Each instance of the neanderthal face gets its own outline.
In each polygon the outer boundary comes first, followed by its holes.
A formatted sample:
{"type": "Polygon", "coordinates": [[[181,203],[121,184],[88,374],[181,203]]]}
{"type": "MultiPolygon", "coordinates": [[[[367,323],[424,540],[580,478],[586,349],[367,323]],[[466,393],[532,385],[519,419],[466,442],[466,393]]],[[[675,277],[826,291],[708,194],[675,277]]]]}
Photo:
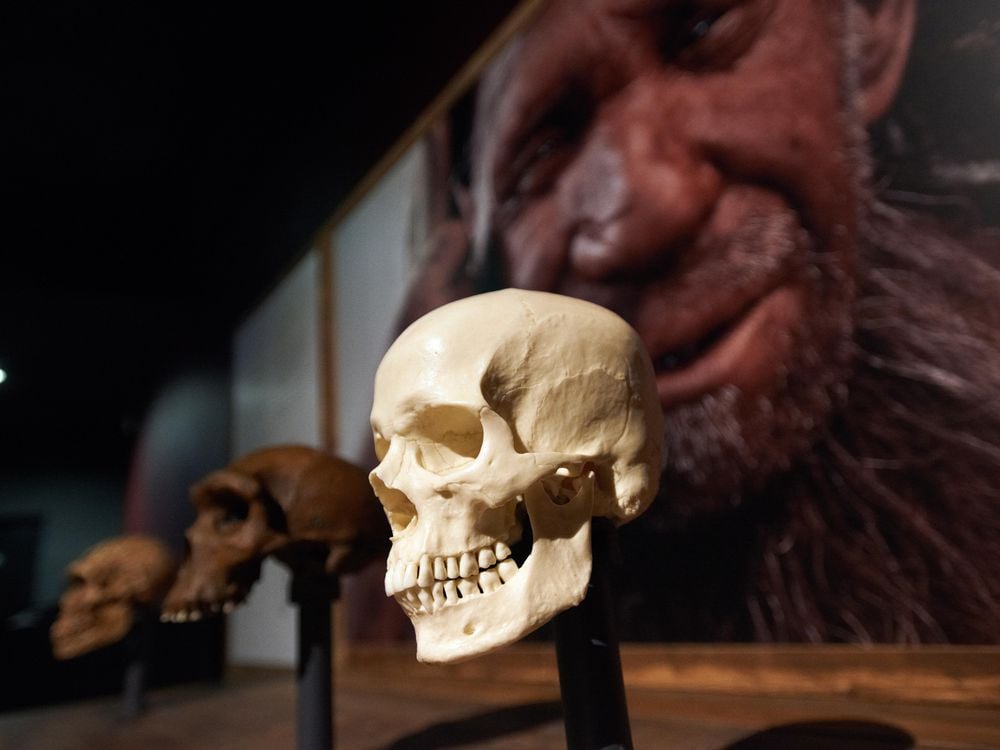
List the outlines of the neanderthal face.
{"type": "Polygon", "coordinates": [[[611,307],[637,328],[656,366],[658,394],[665,413],[669,464],[663,481],[673,512],[681,516],[736,504],[747,489],[759,486],[814,438],[834,400],[848,360],[849,318],[857,227],[860,135],[845,87],[845,24],[839,3],[799,0],[557,0],[486,76],[478,104],[473,166],[476,242],[501,248],[509,285],[580,296],[611,307]]]}

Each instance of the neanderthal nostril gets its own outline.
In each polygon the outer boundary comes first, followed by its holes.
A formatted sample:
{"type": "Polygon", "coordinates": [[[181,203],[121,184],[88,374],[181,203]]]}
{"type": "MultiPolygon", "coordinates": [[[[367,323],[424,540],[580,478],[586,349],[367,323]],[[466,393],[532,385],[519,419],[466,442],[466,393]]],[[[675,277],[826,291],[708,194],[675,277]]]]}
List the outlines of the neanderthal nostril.
{"type": "Polygon", "coordinates": [[[570,255],[572,264],[578,273],[588,279],[600,280],[606,277],[612,269],[612,262],[613,249],[610,243],[604,238],[594,233],[588,231],[576,235],[571,242],[570,255]]]}
{"type": "Polygon", "coordinates": [[[575,274],[589,281],[608,281],[658,270],[674,262],[674,258],[698,231],[710,214],[721,185],[719,174],[712,165],[677,156],[671,146],[660,145],[628,122],[611,127],[590,146],[578,166],[566,173],[562,195],[563,214],[573,218],[566,228],[570,232],[569,251],[570,266],[575,274]]]}

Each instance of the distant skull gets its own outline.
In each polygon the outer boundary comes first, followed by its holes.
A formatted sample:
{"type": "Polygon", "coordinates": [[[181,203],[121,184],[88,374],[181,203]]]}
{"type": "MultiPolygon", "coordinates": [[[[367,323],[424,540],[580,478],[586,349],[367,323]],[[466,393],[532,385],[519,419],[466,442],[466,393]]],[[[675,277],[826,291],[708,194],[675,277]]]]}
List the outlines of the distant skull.
{"type": "Polygon", "coordinates": [[[369,476],[394,532],[385,581],[386,594],[396,597],[416,629],[418,659],[428,662],[456,661],[511,643],[583,599],[591,570],[590,529],[592,516],[606,516],[621,524],[646,509],[656,492],[661,463],[662,419],[651,363],[636,333],[616,314],[588,302],[541,292],[505,290],[456,301],[429,313],[406,329],[389,349],[377,371],[371,421],[379,464],[369,476]],[[517,551],[526,514],[533,536],[530,554],[519,566],[517,551]]]}
{"type": "Polygon", "coordinates": [[[59,659],[69,659],[121,640],[131,630],[135,608],[141,606],[156,607],[172,583],[176,567],[173,559],[166,547],[157,540],[141,536],[124,536],[100,542],[67,568],[68,585],[60,601],[60,613],[50,632],[54,655],[59,659]]]}
{"type": "Polygon", "coordinates": [[[191,488],[191,500],[197,511],[196,520],[186,533],[189,550],[164,604],[162,619],[174,621],[196,620],[208,613],[229,610],[244,599],[259,576],[263,559],[270,554],[289,566],[295,575],[335,576],[356,571],[386,551],[385,522],[362,470],[346,462],[305,446],[278,446],[255,451],[206,476],[191,488]]]}

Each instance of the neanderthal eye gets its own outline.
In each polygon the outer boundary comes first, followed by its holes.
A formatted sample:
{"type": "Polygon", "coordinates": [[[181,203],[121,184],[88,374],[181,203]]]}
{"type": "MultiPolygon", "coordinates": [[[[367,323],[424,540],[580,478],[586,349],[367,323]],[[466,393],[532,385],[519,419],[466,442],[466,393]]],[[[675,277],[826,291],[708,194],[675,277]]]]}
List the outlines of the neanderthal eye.
{"type": "Polygon", "coordinates": [[[689,2],[671,10],[664,19],[660,39],[660,51],[665,61],[691,70],[715,70],[727,68],[748,50],[768,13],[771,4],[761,0],[724,7],[705,7],[699,2],[689,2]]]}
{"type": "Polygon", "coordinates": [[[699,9],[692,4],[685,4],[670,13],[665,25],[660,46],[662,54],[669,60],[678,60],[689,50],[708,37],[714,26],[725,11],[718,9],[699,9]]]}
{"type": "Polygon", "coordinates": [[[572,156],[581,137],[589,126],[593,110],[593,103],[590,96],[578,86],[569,85],[535,121],[531,127],[527,128],[512,151],[513,157],[503,169],[503,179],[498,181],[498,193],[501,197],[534,195],[549,189],[572,156]]]}
{"type": "Polygon", "coordinates": [[[713,13],[697,19],[686,32],[686,40],[689,44],[697,42],[706,37],[720,14],[713,13]]]}

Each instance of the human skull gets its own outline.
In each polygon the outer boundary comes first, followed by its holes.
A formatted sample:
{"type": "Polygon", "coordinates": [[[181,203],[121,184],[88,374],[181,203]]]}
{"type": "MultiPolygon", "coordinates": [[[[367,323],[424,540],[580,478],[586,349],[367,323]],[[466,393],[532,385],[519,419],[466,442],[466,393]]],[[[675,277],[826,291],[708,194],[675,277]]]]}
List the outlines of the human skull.
{"type": "Polygon", "coordinates": [[[134,535],[105,540],[92,548],[67,568],[68,585],[60,600],[59,615],[50,632],[54,655],[59,659],[69,659],[121,640],[132,627],[135,609],[142,606],[153,607],[157,606],[173,580],[176,567],[173,558],[165,546],[155,539],[134,535]]]}
{"type": "Polygon", "coordinates": [[[356,571],[386,551],[385,522],[362,470],[342,460],[304,446],[276,446],[253,452],[202,479],[191,488],[191,500],[197,511],[196,519],[186,532],[188,554],[164,603],[162,619],[172,621],[196,620],[208,613],[227,611],[243,601],[259,576],[263,558],[272,554],[299,576],[333,577],[356,571]]]}
{"type": "Polygon", "coordinates": [[[584,598],[591,571],[590,528],[592,516],[605,516],[620,524],[642,513],[655,495],[661,466],[662,420],[651,363],[636,332],[613,312],[586,301],[545,293],[510,289],[463,299],[432,311],[408,327],[388,350],[377,371],[371,420],[379,463],[369,477],[393,529],[384,587],[411,619],[417,636],[417,659],[440,663],[470,657],[515,641],[584,598]],[[529,555],[520,564],[512,550],[521,539],[526,514],[533,537],[529,555]]]}

